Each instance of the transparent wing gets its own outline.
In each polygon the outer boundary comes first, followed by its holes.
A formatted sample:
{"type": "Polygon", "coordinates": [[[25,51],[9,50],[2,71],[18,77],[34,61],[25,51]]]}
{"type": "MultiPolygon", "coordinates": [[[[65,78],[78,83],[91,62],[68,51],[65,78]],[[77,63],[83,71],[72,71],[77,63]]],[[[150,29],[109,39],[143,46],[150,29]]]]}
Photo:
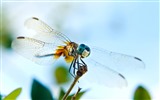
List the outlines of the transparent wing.
{"type": "Polygon", "coordinates": [[[85,80],[84,81],[86,80],[90,82],[91,83],[97,83],[99,85],[110,87],[117,87],[122,88],[120,87],[125,87],[127,86],[127,82],[124,76],[121,74],[113,70],[108,67],[94,61],[90,59],[86,59],[88,60],[85,60],[88,67],[88,72],[83,76],[85,77],[81,77],[85,80]]]}
{"type": "Polygon", "coordinates": [[[65,42],[70,42],[69,38],[63,34],[53,29],[45,23],[37,18],[36,17],[32,17],[25,21],[25,25],[27,28],[35,30],[37,34],[33,37],[36,39],[41,40],[48,43],[59,43],[59,45],[61,45],[65,42]]]}
{"type": "Polygon", "coordinates": [[[137,57],[127,55],[118,53],[105,50],[104,49],[92,48],[91,51],[90,59],[91,59],[95,62],[99,63],[103,65],[108,66],[113,69],[117,71],[121,71],[124,70],[122,71],[127,70],[125,71],[136,69],[144,68],[145,66],[144,62],[139,58],[137,57]]]}
{"type": "Polygon", "coordinates": [[[88,72],[86,74],[86,80],[88,80],[92,82],[107,86],[112,87],[122,87],[127,86],[127,82],[124,76],[118,72],[124,72],[124,70],[129,71],[130,69],[130,72],[134,69],[144,68],[145,66],[142,60],[136,57],[123,54],[113,52],[109,51],[103,49],[91,48],[91,53],[89,57],[85,59],[84,60],[88,66],[88,72]]]}
{"type": "Polygon", "coordinates": [[[55,60],[56,59],[52,59],[54,58],[53,56],[55,55],[53,55],[57,46],[52,43],[48,43],[38,40],[32,38],[24,37],[18,37],[17,39],[12,42],[12,47],[16,52],[29,59],[39,64],[50,64],[54,62],[55,60]]]}

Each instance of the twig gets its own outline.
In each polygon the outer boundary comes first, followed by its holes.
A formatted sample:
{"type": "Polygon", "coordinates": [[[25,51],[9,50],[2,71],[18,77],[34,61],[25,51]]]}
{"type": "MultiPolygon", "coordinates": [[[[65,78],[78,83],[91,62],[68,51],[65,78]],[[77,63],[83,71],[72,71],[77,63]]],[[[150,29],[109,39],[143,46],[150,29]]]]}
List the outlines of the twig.
{"type": "Polygon", "coordinates": [[[74,80],[67,92],[64,96],[62,100],[66,100],[69,94],[73,88],[80,77],[77,75],[74,80]]]}
{"type": "Polygon", "coordinates": [[[81,68],[77,71],[76,76],[73,82],[68,90],[65,95],[64,95],[62,100],[66,100],[69,94],[77,82],[78,82],[79,78],[83,76],[83,73],[84,75],[87,71],[87,67],[88,66],[84,65],[79,67],[81,68]]]}
{"type": "Polygon", "coordinates": [[[73,96],[71,100],[76,100],[76,96],[77,96],[81,89],[82,88],[78,88],[78,90],[74,96],[73,96]]]}

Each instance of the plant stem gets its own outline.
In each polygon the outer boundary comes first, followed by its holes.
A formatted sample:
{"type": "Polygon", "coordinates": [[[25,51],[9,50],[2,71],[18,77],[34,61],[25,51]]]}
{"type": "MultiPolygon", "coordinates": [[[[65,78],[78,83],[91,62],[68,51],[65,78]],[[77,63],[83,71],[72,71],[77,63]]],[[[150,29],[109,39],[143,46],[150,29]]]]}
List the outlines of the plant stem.
{"type": "Polygon", "coordinates": [[[71,100],[76,100],[76,96],[77,96],[81,89],[82,88],[78,88],[78,90],[74,96],[73,96],[71,100]]]}
{"type": "Polygon", "coordinates": [[[63,98],[63,100],[66,100],[69,94],[73,88],[80,77],[78,76],[76,76],[73,82],[70,87],[66,93],[63,98]]]}
{"type": "Polygon", "coordinates": [[[65,95],[64,95],[62,100],[66,100],[69,94],[77,82],[78,82],[79,78],[83,76],[83,73],[84,75],[87,71],[87,67],[88,66],[84,65],[79,67],[81,68],[77,71],[76,76],[73,82],[68,90],[65,95]]]}

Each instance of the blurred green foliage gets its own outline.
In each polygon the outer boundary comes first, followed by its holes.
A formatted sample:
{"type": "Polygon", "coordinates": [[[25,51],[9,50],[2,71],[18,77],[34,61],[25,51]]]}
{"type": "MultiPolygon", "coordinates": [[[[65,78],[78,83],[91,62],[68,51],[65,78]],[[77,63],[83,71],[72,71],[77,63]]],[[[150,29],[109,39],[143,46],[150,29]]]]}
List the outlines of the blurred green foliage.
{"type": "Polygon", "coordinates": [[[3,13],[2,20],[0,20],[0,22],[2,26],[0,28],[0,34],[1,38],[0,36],[1,41],[0,39],[0,45],[5,48],[8,49],[12,48],[11,47],[11,43],[13,39],[11,30],[9,28],[9,24],[8,26],[9,22],[6,16],[5,17],[5,13],[4,15],[3,13]]]}
{"type": "Polygon", "coordinates": [[[67,68],[64,66],[58,66],[55,71],[54,74],[54,76],[56,80],[57,84],[60,84],[58,85],[63,84],[69,82],[71,79],[70,75],[67,68]]]}
{"type": "Polygon", "coordinates": [[[2,100],[2,96],[0,94],[0,100],[2,100]]]}
{"type": "Polygon", "coordinates": [[[9,94],[5,97],[4,98],[3,100],[16,100],[17,98],[20,94],[22,90],[22,88],[18,88],[16,89],[9,94]]]}
{"type": "MultiPolygon", "coordinates": [[[[58,100],[62,100],[63,96],[65,95],[65,91],[61,88],[59,95],[59,96],[58,100]]],[[[84,94],[85,93],[87,92],[85,91],[81,92],[79,92],[76,97],[76,100],[79,100],[84,94]]],[[[75,95],[73,94],[72,94],[68,96],[67,100],[72,100],[72,97],[75,95]]]]}
{"type": "Polygon", "coordinates": [[[10,49],[11,48],[12,38],[10,34],[6,32],[2,31],[2,35],[1,33],[2,38],[0,39],[2,39],[0,43],[0,45],[3,45],[1,46],[7,49],[10,49]]]}
{"type": "Polygon", "coordinates": [[[65,92],[61,87],[59,95],[58,100],[62,100],[62,99],[65,94],[65,92]]]}
{"type": "Polygon", "coordinates": [[[138,87],[135,91],[134,96],[134,100],[151,100],[151,97],[148,91],[142,86],[138,86],[138,87]]]}
{"type": "MultiPolygon", "coordinates": [[[[34,78],[32,86],[31,95],[32,100],[57,100],[57,99],[53,98],[52,93],[48,90],[50,89],[48,89],[43,85],[35,79],[34,78]]],[[[60,91],[59,95],[58,100],[63,100],[62,99],[65,94],[65,91],[61,88],[60,87],[60,91]]],[[[84,92],[79,92],[79,94],[75,97],[78,99],[80,99],[86,91],[82,91],[84,92]]],[[[71,98],[72,98],[74,94],[70,95],[69,95],[67,99],[67,100],[71,100],[71,98]]]]}
{"type": "MultiPolygon", "coordinates": [[[[85,91],[81,92],[79,92],[76,96],[76,100],[79,100],[84,94],[85,93],[87,92],[85,91]]],[[[70,95],[69,95],[67,99],[67,100],[71,100],[74,95],[74,94],[70,95]]]]}
{"type": "Polygon", "coordinates": [[[33,81],[31,92],[31,96],[32,100],[54,100],[50,91],[50,90],[43,85],[35,79],[33,81]]]}

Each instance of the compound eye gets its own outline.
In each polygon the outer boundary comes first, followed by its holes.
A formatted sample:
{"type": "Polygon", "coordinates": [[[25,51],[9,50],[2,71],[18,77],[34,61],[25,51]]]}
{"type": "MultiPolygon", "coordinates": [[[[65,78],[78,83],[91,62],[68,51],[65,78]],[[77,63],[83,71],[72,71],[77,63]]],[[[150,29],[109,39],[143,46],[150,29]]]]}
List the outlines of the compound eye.
{"type": "Polygon", "coordinates": [[[81,48],[79,48],[79,51],[82,52],[84,50],[81,48]]]}
{"type": "Polygon", "coordinates": [[[89,52],[90,52],[90,48],[88,47],[84,48],[89,52]]]}
{"type": "Polygon", "coordinates": [[[84,44],[80,44],[81,47],[85,47],[85,45],[84,44]]]}

